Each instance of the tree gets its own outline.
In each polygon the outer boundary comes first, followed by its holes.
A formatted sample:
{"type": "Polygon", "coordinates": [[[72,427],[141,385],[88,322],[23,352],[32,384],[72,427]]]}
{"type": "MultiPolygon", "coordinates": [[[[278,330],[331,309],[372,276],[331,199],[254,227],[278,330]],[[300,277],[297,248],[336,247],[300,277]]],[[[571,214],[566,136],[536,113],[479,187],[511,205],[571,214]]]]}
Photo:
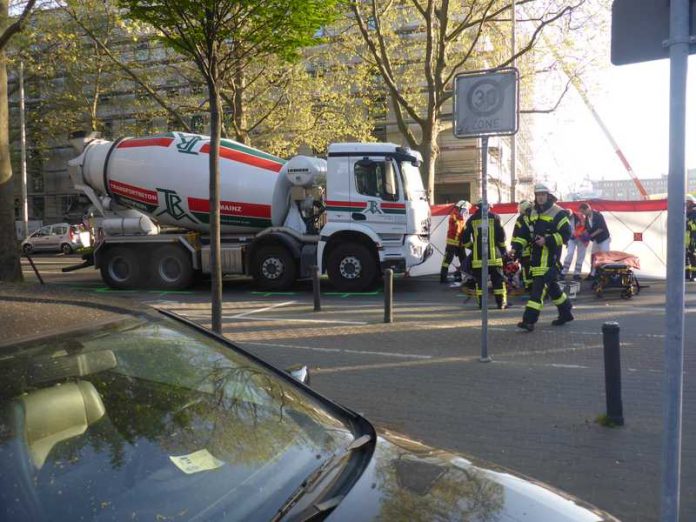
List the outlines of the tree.
{"type": "Polygon", "coordinates": [[[22,30],[31,11],[34,7],[36,0],[30,0],[24,5],[20,15],[9,26],[9,0],[0,0],[0,55],[0,282],[22,281],[22,275],[15,230],[14,199],[14,187],[10,157],[9,138],[9,121],[7,79],[5,49],[11,38],[22,30]]]}
{"type": "MultiPolygon", "coordinates": [[[[435,183],[435,165],[440,151],[437,140],[439,133],[452,123],[444,121],[452,95],[452,85],[455,74],[466,70],[491,69],[511,65],[513,58],[502,43],[507,39],[507,32],[502,26],[510,20],[510,0],[466,0],[459,2],[444,0],[346,0],[348,10],[361,37],[361,47],[356,47],[355,52],[375,65],[390,97],[391,107],[399,129],[411,147],[420,151],[424,158],[426,183],[432,201],[435,183]]],[[[526,4],[530,16],[518,21],[519,26],[527,25],[528,30],[518,32],[525,35],[514,57],[522,57],[534,48],[545,27],[568,19],[586,0],[575,0],[574,4],[553,0],[520,0],[518,5],[526,4]]]]}
{"type": "MultiPolygon", "coordinates": [[[[287,60],[296,59],[298,49],[314,42],[314,34],[333,16],[333,1],[306,0],[120,0],[133,17],[151,25],[160,33],[164,41],[178,51],[192,59],[206,83],[209,101],[211,136],[209,162],[210,174],[209,189],[211,264],[212,286],[211,292],[212,330],[221,333],[222,272],[221,274],[219,189],[220,183],[219,158],[222,117],[222,87],[229,78],[233,86],[232,98],[238,95],[245,82],[245,69],[248,64],[274,56],[287,60]]],[[[232,106],[232,124],[240,127],[244,125],[244,113],[237,110],[236,99],[232,106]]]]}

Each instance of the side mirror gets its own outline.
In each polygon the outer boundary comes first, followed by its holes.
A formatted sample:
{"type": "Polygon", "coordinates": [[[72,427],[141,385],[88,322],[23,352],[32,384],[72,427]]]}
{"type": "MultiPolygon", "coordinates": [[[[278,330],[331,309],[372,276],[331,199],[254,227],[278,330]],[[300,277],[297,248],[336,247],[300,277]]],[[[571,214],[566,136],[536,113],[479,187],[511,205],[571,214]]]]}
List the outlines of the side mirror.
{"type": "Polygon", "coordinates": [[[285,372],[291,376],[298,381],[308,386],[310,385],[310,374],[307,365],[296,365],[285,369],[285,372]]]}

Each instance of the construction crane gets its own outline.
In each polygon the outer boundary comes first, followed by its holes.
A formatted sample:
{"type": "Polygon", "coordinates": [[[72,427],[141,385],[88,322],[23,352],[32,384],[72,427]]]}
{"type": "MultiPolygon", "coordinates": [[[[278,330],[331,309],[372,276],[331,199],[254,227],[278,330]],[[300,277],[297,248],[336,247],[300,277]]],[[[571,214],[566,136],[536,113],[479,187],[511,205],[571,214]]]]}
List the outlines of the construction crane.
{"type": "Polygon", "coordinates": [[[645,200],[650,199],[649,194],[636,175],[627,159],[621,150],[618,144],[602,119],[595,109],[588,96],[585,88],[580,78],[571,71],[566,62],[554,45],[549,42],[545,35],[542,35],[542,39],[547,47],[561,66],[564,73],[568,78],[578,93],[593,117],[602,130],[605,136],[609,141],[615,152],[628,174],[631,178],[641,196],[645,200]]]}
{"type": "Polygon", "coordinates": [[[554,57],[559,63],[562,69],[580,96],[584,103],[610,143],[619,159],[630,177],[633,181],[638,191],[644,200],[650,199],[649,194],[639,179],[635,174],[630,164],[606,125],[595,109],[587,94],[581,79],[570,70],[565,61],[560,55],[554,46],[548,42],[546,38],[544,38],[546,44],[551,51],[554,57]]]}

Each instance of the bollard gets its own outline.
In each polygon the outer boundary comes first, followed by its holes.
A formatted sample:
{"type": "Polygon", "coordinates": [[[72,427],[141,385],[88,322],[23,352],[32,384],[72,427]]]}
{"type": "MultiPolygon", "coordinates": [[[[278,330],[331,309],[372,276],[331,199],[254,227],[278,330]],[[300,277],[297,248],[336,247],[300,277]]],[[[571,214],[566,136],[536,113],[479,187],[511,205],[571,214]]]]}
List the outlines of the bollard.
{"type": "Polygon", "coordinates": [[[311,266],[312,274],[312,283],[313,289],[314,307],[314,311],[317,312],[321,311],[320,290],[320,271],[318,266],[311,266]]]}
{"type": "Polygon", "coordinates": [[[386,269],[384,277],[384,294],[385,298],[384,315],[384,323],[392,323],[393,321],[393,271],[392,269],[386,269]]]}
{"type": "Polygon", "coordinates": [[[610,422],[620,426],[624,424],[621,389],[620,339],[619,338],[620,328],[618,323],[614,322],[605,322],[602,327],[604,351],[605,381],[607,417],[610,422]]]}

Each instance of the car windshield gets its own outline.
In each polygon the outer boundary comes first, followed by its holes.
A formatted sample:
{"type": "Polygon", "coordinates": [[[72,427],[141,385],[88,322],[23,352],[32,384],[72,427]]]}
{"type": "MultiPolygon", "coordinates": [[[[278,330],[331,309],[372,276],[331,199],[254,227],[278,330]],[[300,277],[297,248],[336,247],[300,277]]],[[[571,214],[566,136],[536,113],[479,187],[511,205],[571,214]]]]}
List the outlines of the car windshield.
{"type": "Polygon", "coordinates": [[[319,402],[254,361],[207,336],[168,319],[151,321],[135,320],[87,334],[53,338],[11,349],[0,357],[0,510],[8,520],[268,520],[311,472],[355,438],[348,426],[319,402]]]}
{"type": "Polygon", "coordinates": [[[414,201],[422,199],[427,200],[427,195],[425,190],[423,187],[421,175],[418,167],[409,162],[403,161],[400,164],[403,177],[403,182],[407,200],[414,201]]]}

